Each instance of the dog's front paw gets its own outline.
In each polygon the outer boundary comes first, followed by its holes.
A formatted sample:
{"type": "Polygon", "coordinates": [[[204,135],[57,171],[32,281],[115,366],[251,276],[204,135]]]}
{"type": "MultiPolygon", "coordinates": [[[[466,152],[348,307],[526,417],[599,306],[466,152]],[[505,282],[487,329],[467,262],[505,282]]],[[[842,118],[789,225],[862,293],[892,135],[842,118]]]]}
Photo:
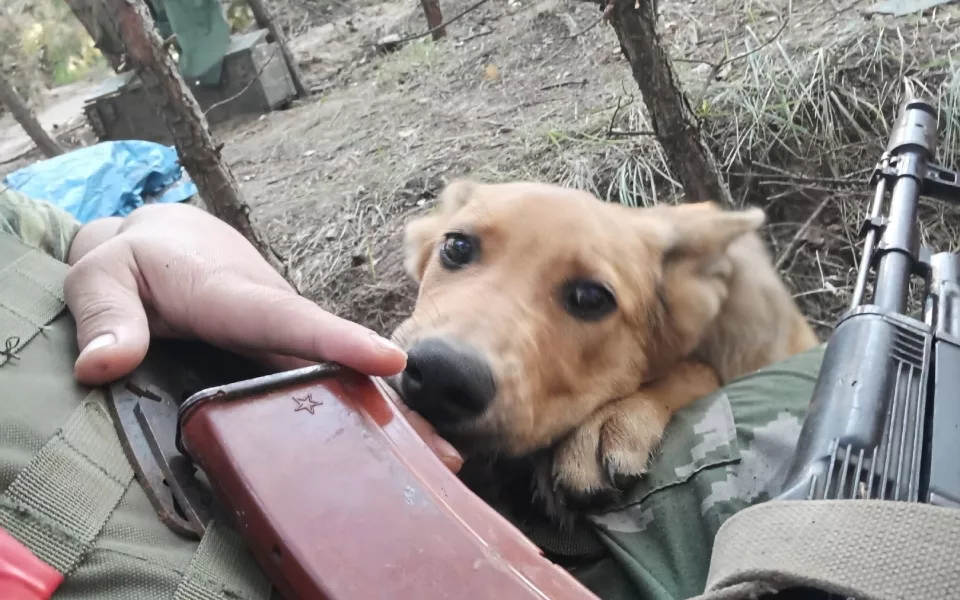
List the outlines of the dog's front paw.
{"type": "Polygon", "coordinates": [[[646,472],[651,456],[658,447],[663,434],[673,413],[719,387],[719,381],[711,368],[700,363],[685,360],[675,366],[668,377],[646,386],[639,393],[612,402],[602,407],[555,447],[538,468],[536,480],[537,490],[547,512],[556,518],[564,518],[571,513],[615,500],[627,487],[646,472]]]}
{"type": "Polygon", "coordinates": [[[619,401],[601,411],[576,430],[556,448],[553,459],[552,472],[555,487],[561,490],[567,498],[577,504],[592,504],[610,499],[645,473],[651,454],[658,444],[665,426],[665,420],[657,413],[663,413],[645,399],[619,401]]]}
{"type": "Polygon", "coordinates": [[[669,417],[667,410],[647,396],[636,396],[616,401],[602,408],[555,447],[546,464],[542,466],[537,478],[538,491],[548,513],[562,519],[569,513],[612,501],[633,482],[645,473],[652,453],[657,447],[669,417]]]}

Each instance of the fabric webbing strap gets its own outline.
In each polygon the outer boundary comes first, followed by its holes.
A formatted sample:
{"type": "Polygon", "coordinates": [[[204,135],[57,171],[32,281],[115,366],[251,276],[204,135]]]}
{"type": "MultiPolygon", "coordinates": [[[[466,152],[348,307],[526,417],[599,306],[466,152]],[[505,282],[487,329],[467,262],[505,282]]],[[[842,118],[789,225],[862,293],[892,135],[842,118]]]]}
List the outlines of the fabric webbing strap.
{"type": "Polygon", "coordinates": [[[960,586],[960,510],[915,503],[871,500],[766,502],[747,508],[726,521],[717,532],[705,593],[694,600],[737,600],[757,597],[761,592],[800,587],[817,589],[860,600],[956,600],[960,586]]]}
{"type": "Polygon", "coordinates": [[[98,535],[120,501],[133,478],[133,472],[126,460],[110,419],[103,404],[103,391],[93,390],[81,403],[63,426],[41,449],[20,473],[0,498],[0,525],[41,559],[66,576],[91,549],[98,535]]]}
{"type": "Polygon", "coordinates": [[[271,585],[246,548],[241,537],[220,519],[215,519],[209,523],[196,552],[174,595],[174,600],[219,600],[239,598],[245,600],[269,600],[271,592],[271,585]]]}
{"type": "Polygon", "coordinates": [[[10,235],[0,235],[0,256],[16,256],[0,271],[0,330],[4,334],[0,338],[0,367],[16,357],[16,353],[35,336],[64,309],[63,281],[69,266],[22,244],[10,235]]]}

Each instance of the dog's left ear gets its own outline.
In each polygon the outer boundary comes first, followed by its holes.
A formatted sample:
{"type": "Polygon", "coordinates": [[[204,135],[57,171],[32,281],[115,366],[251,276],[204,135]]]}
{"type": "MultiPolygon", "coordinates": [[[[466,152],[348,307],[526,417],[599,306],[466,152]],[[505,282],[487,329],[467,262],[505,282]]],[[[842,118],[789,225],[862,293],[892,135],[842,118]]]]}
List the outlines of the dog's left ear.
{"type": "Polygon", "coordinates": [[[665,206],[649,209],[644,222],[653,225],[660,240],[663,273],[662,288],[659,294],[665,307],[666,324],[659,328],[665,337],[659,342],[658,351],[662,361],[685,356],[694,350],[720,312],[728,293],[728,281],[734,265],[729,247],[744,236],[756,231],[764,221],[764,212],[759,209],[736,211],[722,210],[712,202],[674,206],[665,206]]]}
{"type": "Polygon", "coordinates": [[[751,208],[740,211],[721,210],[713,201],[670,207],[660,215],[669,222],[666,231],[667,236],[664,252],[664,259],[700,257],[705,258],[719,257],[725,253],[730,244],[742,236],[758,229],[765,220],[765,215],[761,208],[751,208]]]}
{"type": "Polygon", "coordinates": [[[469,202],[479,184],[465,179],[457,179],[448,184],[440,193],[435,208],[427,215],[414,219],[406,226],[404,234],[404,268],[408,275],[420,283],[435,242],[452,215],[469,202]]]}

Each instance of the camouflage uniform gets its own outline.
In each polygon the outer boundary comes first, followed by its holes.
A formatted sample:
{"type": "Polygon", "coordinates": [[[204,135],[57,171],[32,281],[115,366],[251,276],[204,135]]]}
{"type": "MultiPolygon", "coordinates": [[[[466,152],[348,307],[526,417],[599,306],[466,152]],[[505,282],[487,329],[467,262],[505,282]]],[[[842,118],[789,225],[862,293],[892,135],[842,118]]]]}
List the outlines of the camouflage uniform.
{"type": "Polygon", "coordinates": [[[0,187],[0,231],[14,235],[27,245],[35,248],[65,263],[70,244],[81,226],[78,220],[64,210],[44,201],[35,200],[6,187],[0,187]]]}
{"type": "MultiPolygon", "coordinates": [[[[797,440],[825,349],[821,346],[734,381],[678,413],[669,424],[659,453],[654,457],[648,474],[613,508],[589,516],[590,526],[600,539],[601,553],[579,560],[563,560],[572,574],[604,600],[681,600],[703,592],[715,534],[723,522],[739,510],[769,498],[770,491],[778,486],[797,440]]],[[[71,241],[81,225],[60,209],[7,190],[0,193],[0,229],[64,261],[71,241]]]]}
{"type": "Polygon", "coordinates": [[[648,475],[632,488],[616,508],[592,515],[590,519],[610,556],[590,565],[570,569],[574,575],[603,599],[639,598],[653,600],[678,600],[700,594],[706,582],[714,536],[725,520],[743,508],[767,500],[783,481],[815,384],[824,349],[823,345],[734,381],[676,414],[665,433],[661,450],[653,460],[648,475]]]}

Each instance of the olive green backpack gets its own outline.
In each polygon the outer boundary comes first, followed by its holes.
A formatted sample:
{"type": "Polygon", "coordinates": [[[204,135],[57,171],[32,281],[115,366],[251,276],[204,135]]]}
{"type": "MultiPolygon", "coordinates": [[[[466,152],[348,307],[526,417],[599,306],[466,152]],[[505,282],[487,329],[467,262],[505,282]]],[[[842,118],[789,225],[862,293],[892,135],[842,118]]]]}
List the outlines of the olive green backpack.
{"type": "Polygon", "coordinates": [[[68,266],[23,244],[13,236],[0,232],[0,492],[0,526],[41,559],[65,576],[54,598],[93,600],[268,600],[272,588],[233,530],[224,523],[213,521],[199,542],[175,534],[159,520],[125,456],[108,413],[103,390],[83,388],[73,380],[73,364],[78,353],[75,324],[64,303],[63,282],[68,266]]]}

